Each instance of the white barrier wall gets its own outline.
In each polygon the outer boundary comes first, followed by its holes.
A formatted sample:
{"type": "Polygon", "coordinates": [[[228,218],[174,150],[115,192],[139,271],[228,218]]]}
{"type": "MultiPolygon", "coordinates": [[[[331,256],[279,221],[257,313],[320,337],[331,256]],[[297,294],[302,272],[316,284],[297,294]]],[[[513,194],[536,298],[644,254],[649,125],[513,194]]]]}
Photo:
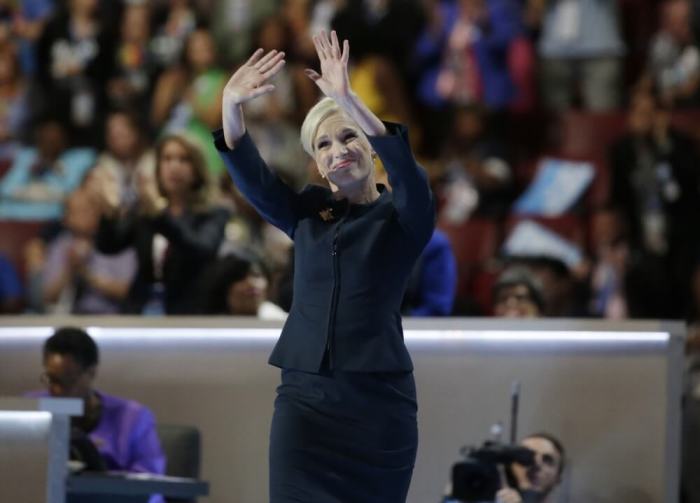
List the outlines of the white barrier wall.
{"type": "MultiPolygon", "coordinates": [[[[415,363],[418,392],[420,447],[408,503],[437,503],[462,444],[478,444],[487,437],[491,423],[508,420],[511,383],[515,380],[522,382],[520,432],[549,431],[563,440],[570,462],[557,501],[575,503],[676,503],[678,491],[680,411],[683,327],[679,324],[651,322],[615,323],[563,320],[515,321],[460,319],[438,320],[406,320],[406,339],[415,363]]],[[[261,503],[267,501],[267,437],[279,371],[265,363],[280,328],[276,325],[243,318],[0,318],[0,395],[20,394],[39,385],[41,343],[56,325],[85,325],[100,344],[102,361],[96,385],[106,392],[134,398],[152,407],[160,422],[197,425],[203,434],[202,477],[211,482],[210,503],[261,503]]]]}

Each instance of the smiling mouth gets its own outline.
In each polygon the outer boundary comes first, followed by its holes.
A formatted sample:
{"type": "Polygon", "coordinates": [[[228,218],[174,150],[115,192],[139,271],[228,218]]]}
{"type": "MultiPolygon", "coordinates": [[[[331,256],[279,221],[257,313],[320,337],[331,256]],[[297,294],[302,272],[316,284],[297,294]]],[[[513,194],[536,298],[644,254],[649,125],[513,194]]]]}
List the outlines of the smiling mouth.
{"type": "Polygon", "coordinates": [[[350,160],[345,160],[337,164],[333,167],[333,171],[344,169],[348,167],[352,164],[352,161],[350,160]]]}

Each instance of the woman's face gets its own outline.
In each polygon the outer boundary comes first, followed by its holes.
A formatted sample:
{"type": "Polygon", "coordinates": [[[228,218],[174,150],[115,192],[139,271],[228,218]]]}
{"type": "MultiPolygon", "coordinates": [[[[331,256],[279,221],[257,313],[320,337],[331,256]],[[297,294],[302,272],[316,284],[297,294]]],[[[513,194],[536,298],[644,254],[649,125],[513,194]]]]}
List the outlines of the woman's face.
{"type": "Polygon", "coordinates": [[[124,115],[115,114],[110,117],[107,122],[107,132],[106,141],[108,149],[118,158],[129,158],[135,154],[139,143],[138,132],[134,130],[128,119],[124,115]]]}
{"type": "Polygon", "coordinates": [[[98,6],[98,0],[72,0],[69,5],[72,15],[81,14],[85,14],[92,15],[96,13],[98,6]]]}
{"type": "Polygon", "coordinates": [[[195,180],[195,171],[186,148],[176,140],[166,141],[160,153],[158,175],[166,197],[181,196],[188,194],[192,189],[193,184],[195,180]]]}
{"type": "Polygon", "coordinates": [[[187,59],[192,68],[199,70],[204,70],[213,66],[216,56],[216,51],[213,39],[210,33],[204,30],[197,30],[191,34],[187,46],[187,59]]]}
{"type": "Polygon", "coordinates": [[[366,137],[354,122],[342,114],[334,114],[324,120],[319,126],[313,143],[314,157],[320,174],[339,189],[347,188],[360,183],[366,183],[373,172],[372,149],[366,137]]]}
{"type": "Polygon", "coordinates": [[[268,281],[261,271],[253,267],[246,277],[232,284],[229,288],[227,298],[228,311],[237,315],[245,315],[256,316],[260,306],[267,297],[268,281]]]}
{"type": "Polygon", "coordinates": [[[147,42],[150,36],[150,20],[148,8],[144,5],[140,4],[131,4],[126,7],[123,16],[121,31],[122,31],[122,38],[123,42],[142,43],[147,42]]]}

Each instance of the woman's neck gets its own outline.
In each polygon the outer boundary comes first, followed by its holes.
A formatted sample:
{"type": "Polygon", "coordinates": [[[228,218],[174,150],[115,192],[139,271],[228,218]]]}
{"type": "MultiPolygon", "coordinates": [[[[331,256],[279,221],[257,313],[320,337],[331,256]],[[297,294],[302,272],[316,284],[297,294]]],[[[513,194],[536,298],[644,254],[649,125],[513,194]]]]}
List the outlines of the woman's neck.
{"type": "Polygon", "coordinates": [[[89,13],[76,12],[71,19],[71,25],[75,36],[79,39],[91,37],[95,34],[97,27],[96,22],[89,13]]]}
{"type": "Polygon", "coordinates": [[[340,188],[334,187],[334,196],[339,199],[345,198],[352,204],[368,204],[374,202],[380,195],[375,183],[374,184],[373,179],[371,183],[363,183],[353,187],[340,188]]]}
{"type": "Polygon", "coordinates": [[[170,196],[168,203],[168,211],[174,216],[181,216],[185,212],[186,208],[186,198],[179,196],[170,196]]]}

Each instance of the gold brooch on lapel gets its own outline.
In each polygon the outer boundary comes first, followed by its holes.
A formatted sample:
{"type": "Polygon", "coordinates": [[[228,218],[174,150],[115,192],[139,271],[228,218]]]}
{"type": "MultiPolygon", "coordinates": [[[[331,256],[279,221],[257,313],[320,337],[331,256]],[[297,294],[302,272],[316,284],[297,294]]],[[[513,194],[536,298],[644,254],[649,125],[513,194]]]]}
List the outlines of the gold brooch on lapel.
{"type": "Polygon", "coordinates": [[[326,222],[331,221],[334,219],[333,210],[334,209],[330,207],[319,211],[319,214],[322,220],[326,222]]]}

